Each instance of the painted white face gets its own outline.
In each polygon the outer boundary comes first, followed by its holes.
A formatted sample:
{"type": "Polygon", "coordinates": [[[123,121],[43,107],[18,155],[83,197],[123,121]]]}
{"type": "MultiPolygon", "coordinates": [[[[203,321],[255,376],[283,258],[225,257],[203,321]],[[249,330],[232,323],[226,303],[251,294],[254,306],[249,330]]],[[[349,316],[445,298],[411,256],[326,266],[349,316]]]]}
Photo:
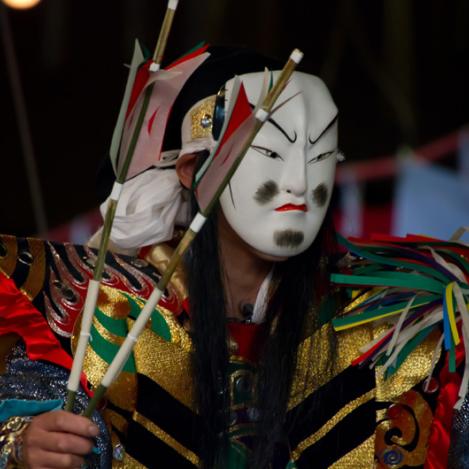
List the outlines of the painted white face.
{"type": "MultiPolygon", "coordinates": [[[[277,257],[290,257],[305,251],[313,242],[323,222],[332,192],[335,171],[337,150],[337,109],[324,83],[317,77],[296,71],[276,103],[280,103],[294,95],[292,99],[272,115],[260,131],[220,199],[222,210],[228,222],[237,234],[248,244],[261,253],[277,257]]],[[[256,104],[262,85],[263,73],[253,73],[241,76],[251,104],[256,104]]],[[[226,86],[229,94],[231,82],[226,86]]],[[[276,80],[279,72],[273,72],[276,80]]]]}

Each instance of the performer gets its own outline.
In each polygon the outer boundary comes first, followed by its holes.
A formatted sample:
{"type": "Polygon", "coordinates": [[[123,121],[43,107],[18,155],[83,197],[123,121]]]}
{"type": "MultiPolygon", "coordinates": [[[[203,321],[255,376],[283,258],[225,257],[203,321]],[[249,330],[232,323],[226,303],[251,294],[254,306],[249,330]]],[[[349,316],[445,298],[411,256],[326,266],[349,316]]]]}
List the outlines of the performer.
{"type": "MultiPolygon", "coordinates": [[[[445,394],[450,378],[430,388],[422,384],[432,370],[432,356],[440,334],[429,334],[409,355],[394,375],[386,380],[378,369],[352,366],[364,347],[387,329],[386,323],[373,324],[335,333],[330,320],[345,313],[346,296],[328,280],[338,258],[329,206],[337,161],[341,159],[337,138],[338,112],[327,89],[319,78],[296,71],[278,102],[286,101],[266,122],[220,200],[220,205],[196,240],[117,382],[109,390],[105,404],[94,416],[95,425],[81,416],[60,411],[70,362],[68,352],[79,331],[79,311],[95,255],[91,248],[1,237],[2,302],[0,332],[4,334],[5,372],[0,378],[0,468],[22,462],[29,467],[79,467],[85,459],[90,467],[265,468],[359,468],[443,467],[447,466],[453,401],[445,394]]],[[[112,239],[116,249],[139,254],[135,257],[109,253],[84,371],[88,382],[95,386],[165,265],[179,233],[178,226],[185,226],[198,205],[191,191],[194,175],[215,145],[229,101],[233,75],[240,75],[253,106],[268,76],[263,69],[278,70],[278,64],[243,49],[210,48],[211,56],[190,78],[177,99],[166,132],[162,163],[126,183],[112,239]]],[[[457,453],[454,467],[464,467],[463,412],[454,428],[457,453]]],[[[84,380],[75,411],[85,408],[89,393],[84,380]]],[[[442,359],[436,367],[444,373],[446,369],[442,359]]]]}

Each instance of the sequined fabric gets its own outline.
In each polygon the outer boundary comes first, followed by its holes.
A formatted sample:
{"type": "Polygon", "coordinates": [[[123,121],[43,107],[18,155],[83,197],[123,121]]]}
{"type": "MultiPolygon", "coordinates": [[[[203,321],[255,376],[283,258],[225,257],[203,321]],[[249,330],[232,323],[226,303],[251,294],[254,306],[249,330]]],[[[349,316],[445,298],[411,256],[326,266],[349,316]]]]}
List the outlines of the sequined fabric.
{"type": "Polygon", "coordinates": [[[466,396],[465,400],[460,410],[461,411],[454,411],[451,440],[451,444],[448,458],[448,469],[469,469],[469,396],[466,396]]]}
{"type": "MultiPolygon", "coordinates": [[[[67,371],[57,366],[42,362],[29,360],[26,355],[24,345],[20,343],[13,348],[7,359],[5,374],[0,375],[0,400],[9,399],[45,400],[56,399],[65,399],[68,375],[67,371]]],[[[95,441],[99,454],[93,454],[88,457],[86,467],[90,469],[111,467],[111,452],[108,433],[105,424],[98,412],[94,412],[93,421],[100,427],[100,434],[95,441]]],[[[82,413],[89,400],[84,392],[79,391],[76,398],[74,413],[82,413]]]]}

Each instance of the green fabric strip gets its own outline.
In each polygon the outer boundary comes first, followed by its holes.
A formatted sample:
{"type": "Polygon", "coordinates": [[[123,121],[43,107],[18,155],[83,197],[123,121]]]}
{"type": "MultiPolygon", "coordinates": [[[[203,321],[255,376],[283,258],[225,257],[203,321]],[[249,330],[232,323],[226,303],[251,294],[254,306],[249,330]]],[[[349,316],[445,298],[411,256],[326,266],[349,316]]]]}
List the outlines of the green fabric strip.
{"type": "Polygon", "coordinates": [[[95,317],[104,328],[111,333],[120,337],[125,337],[128,331],[127,324],[125,319],[115,319],[110,317],[106,315],[98,308],[96,308],[95,313],[95,317]]]}
{"type": "Polygon", "coordinates": [[[138,316],[141,310],[141,306],[137,303],[133,297],[125,293],[124,294],[128,301],[131,308],[131,309],[129,313],[129,317],[135,320],[138,316]]]}
{"type": "Polygon", "coordinates": [[[152,314],[151,320],[152,322],[152,331],[162,338],[167,341],[171,341],[171,333],[168,325],[164,317],[159,311],[155,310],[152,314]]]}
{"type": "MultiPolygon", "coordinates": [[[[449,278],[437,271],[424,265],[416,264],[400,260],[393,259],[371,253],[367,248],[359,247],[353,244],[338,234],[338,239],[339,243],[352,252],[360,256],[385,265],[390,265],[402,268],[403,267],[435,277],[445,284],[449,282],[449,278]]],[[[382,250],[389,248],[381,247],[382,250]]]]}
{"type": "MultiPolygon", "coordinates": [[[[152,312],[151,321],[151,327],[153,332],[155,332],[158,336],[167,341],[171,341],[172,336],[171,335],[170,329],[163,315],[156,309],[152,312]]],[[[128,299],[131,310],[128,316],[135,320],[139,315],[142,308],[139,305],[131,296],[126,294],[126,298],[128,299]]]]}
{"type": "Polygon", "coordinates": [[[319,325],[321,326],[329,322],[334,316],[337,311],[338,307],[338,300],[336,295],[328,295],[324,301],[321,304],[319,308],[319,325]]]}
{"type": "Polygon", "coordinates": [[[179,60],[197,50],[203,47],[206,43],[207,42],[203,40],[199,42],[198,43],[183,54],[178,60],[179,60]]]}
{"type": "Polygon", "coordinates": [[[382,264],[373,263],[369,263],[362,266],[354,267],[353,271],[355,275],[365,275],[371,273],[379,272],[382,268],[382,264]]]}
{"type": "MultiPolygon", "coordinates": [[[[370,322],[374,320],[378,317],[390,316],[394,314],[400,314],[403,309],[408,305],[408,301],[405,301],[384,307],[377,308],[367,311],[358,314],[335,318],[332,322],[334,327],[340,328],[346,326],[356,323],[370,322]]],[[[427,296],[418,297],[411,306],[411,310],[431,302],[440,297],[437,295],[429,295],[427,296]]]]}
{"type": "Polygon", "coordinates": [[[449,349],[448,354],[449,352],[448,368],[451,373],[457,372],[456,371],[456,356],[455,349],[453,341],[451,341],[452,343],[452,347],[449,349]]]}
{"type": "MultiPolygon", "coordinates": [[[[93,324],[91,331],[91,339],[90,343],[92,348],[106,363],[110,364],[117,353],[119,349],[119,346],[108,341],[104,337],[103,338],[93,324]]],[[[123,371],[132,373],[136,373],[136,369],[135,362],[133,355],[131,355],[124,366],[123,371]]]]}
{"type": "Polygon", "coordinates": [[[380,274],[380,276],[360,276],[340,274],[331,274],[331,281],[335,283],[351,285],[369,286],[398,287],[416,290],[424,290],[442,295],[446,286],[434,280],[429,279],[417,274],[412,274],[397,272],[393,272],[385,275],[380,274]]]}
{"type": "MultiPolygon", "coordinates": [[[[235,441],[231,441],[227,449],[227,453],[225,459],[225,463],[223,469],[239,469],[243,469],[247,467],[248,456],[248,452],[246,447],[235,441]]],[[[222,467],[217,467],[217,469],[222,469],[222,467]]]]}
{"type": "Polygon", "coordinates": [[[152,52],[146,45],[139,42],[140,48],[141,48],[144,59],[146,61],[151,58],[153,54],[152,52]]]}

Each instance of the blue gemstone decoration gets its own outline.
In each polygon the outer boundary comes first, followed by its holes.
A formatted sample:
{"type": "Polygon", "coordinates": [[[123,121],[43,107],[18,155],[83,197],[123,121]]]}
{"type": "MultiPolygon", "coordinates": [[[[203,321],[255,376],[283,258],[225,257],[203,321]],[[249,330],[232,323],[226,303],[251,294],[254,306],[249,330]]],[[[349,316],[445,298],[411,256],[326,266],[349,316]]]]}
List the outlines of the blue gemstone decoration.
{"type": "Polygon", "coordinates": [[[117,461],[123,461],[125,453],[125,450],[122,444],[116,444],[113,449],[113,459],[117,461]]]}
{"type": "Polygon", "coordinates": [[[401,463],[403,459],[403,455],[399,450],[395,449],[389,449],[391,450],[386,450],[383,455],[383,462],[387,465],[391,467],[397,465],[401,463]]]}

